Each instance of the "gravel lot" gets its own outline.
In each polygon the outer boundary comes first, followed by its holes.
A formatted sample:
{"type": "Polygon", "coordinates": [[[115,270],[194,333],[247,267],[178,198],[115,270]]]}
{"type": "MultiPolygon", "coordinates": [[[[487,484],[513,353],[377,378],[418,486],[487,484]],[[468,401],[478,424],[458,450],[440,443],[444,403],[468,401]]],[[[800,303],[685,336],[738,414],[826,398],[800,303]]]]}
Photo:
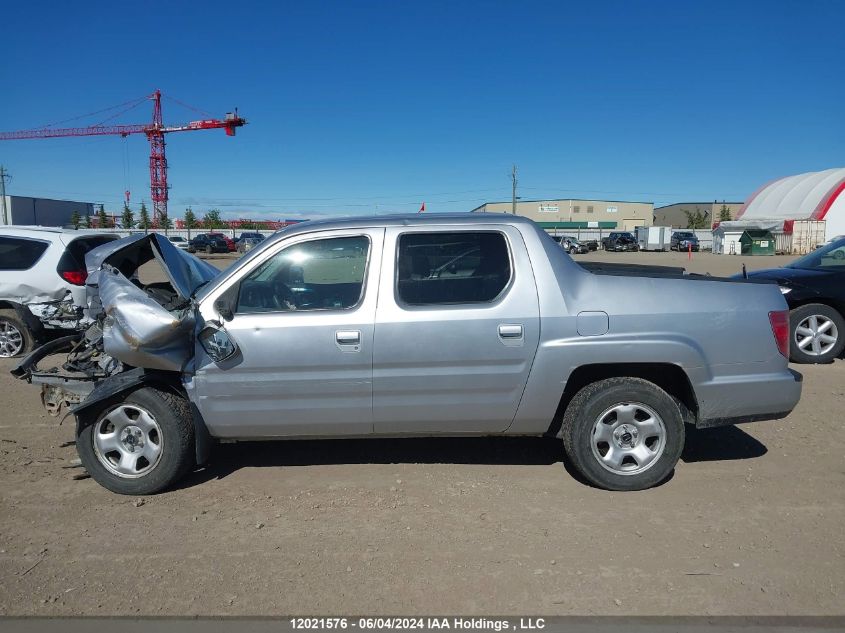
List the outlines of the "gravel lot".
{"type": "MultiPolygon", "coordinates": [[[[844,363],[797,368],[805,374],[804,399],[788,419],[690,433],[684,457],[670,482],[641,493],[611,493],[589,488],[570,476],[561,461],[562,446],[555,440],[501,438],[314,441],[220,446],[210,468],[192,474],[178,490],[142,499],[115,496],[88,479],[75,480],[73,422],[62,425],[42,412],[37,389],[9,377],[13,361],[0,361],[3,412],[0,423],[0,615],[386,614],[433,613],[490,614],[791,614],[843,614],[845,601],[845,564],[842,541],[845,499],[844,363]]],[[[577,258],[685,265],[691,271],[727,274],[740,270],[740,257],[669,253],[593,254],[577,258]]],[[[749,268],[783,265],[789,258],[745,258],[749,268]]],[[[221,267],[230,260],[214,258],[221,267]]]]}

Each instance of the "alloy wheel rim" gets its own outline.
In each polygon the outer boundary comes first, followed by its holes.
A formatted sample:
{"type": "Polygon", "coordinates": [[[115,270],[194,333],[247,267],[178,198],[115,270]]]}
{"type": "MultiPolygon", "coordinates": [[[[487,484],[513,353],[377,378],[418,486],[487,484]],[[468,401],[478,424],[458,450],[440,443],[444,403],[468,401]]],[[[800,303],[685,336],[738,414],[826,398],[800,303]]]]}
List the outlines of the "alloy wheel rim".
{"type": "Polygon", "coordinates": [[[832,319],[821,315],[810,315],[801,321],[796,328],[794,334],[794,341],[798,349],[810,356],[821,356],[829,352],[836,344],[838,340],[838,329],[832,319]]]}
{"type": "Polygon", "coordinates": [[[591,447],[594,457],[603,468],[614,474],[627,476],[639,474],[651,468],[659,459],[663,453],[666,445],[666,428],[662,419],[654,409],[642,403],[624,402],[612,406],[599,415],[593,425],[591,435],[591,447]]]}
{"type": "Polygon", "coordinates": [[[24,342],[22,334],[19,329],[12,324],[3,320],[0,324],[0,357],[14,357],[22,350],[24,342]]]}
{"type": "Polygon", "coordinates": [[[99,462],[111,473],[122,478],[133,479],[146,475],[158,465],[163,451],[164,439],[160,426],[151,413],[140,406],[132,404],[123,404],[113,408],[99,418],[94,427],[93,440],[94,451],[99,462]]]}

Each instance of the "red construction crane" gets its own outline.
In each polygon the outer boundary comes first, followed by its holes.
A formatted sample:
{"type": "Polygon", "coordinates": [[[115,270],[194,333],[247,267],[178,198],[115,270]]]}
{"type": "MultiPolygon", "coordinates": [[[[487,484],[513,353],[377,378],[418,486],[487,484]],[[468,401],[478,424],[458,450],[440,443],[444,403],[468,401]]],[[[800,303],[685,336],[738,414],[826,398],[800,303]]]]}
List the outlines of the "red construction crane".
{"type": "MultiPolygon", "coordinates": [[[[142,133],[146,135],[150,143],[150,183],[151,195],[154,211],[154,223],[167,216],[168,189],[167,180],[167,165],[164,135],[168,133],[223,128],[228,136],[235,136],[236,128],[246,124],[246,120],[240,117],[236,108],[234,113],[227,113],[224,119],[208,119],[190,122],[184,125],[168,126],[163,125],[160,89],[142,99],[154,101],[152,123],[124,125],[97,125],[86,127],[58,128],[50,127],[11,132],[0,132],[0,140],[11,140],[76,136],[118,135],[122,137],[142,133]]],[[[135,107],[141,100],[136,100],[131,107],[135,107]]]]}

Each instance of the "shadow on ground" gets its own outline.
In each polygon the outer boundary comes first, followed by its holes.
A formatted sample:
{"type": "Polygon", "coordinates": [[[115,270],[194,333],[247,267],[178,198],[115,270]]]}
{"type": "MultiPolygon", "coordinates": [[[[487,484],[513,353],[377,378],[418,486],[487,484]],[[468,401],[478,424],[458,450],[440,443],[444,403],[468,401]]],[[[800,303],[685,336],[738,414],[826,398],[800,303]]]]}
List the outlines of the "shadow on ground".
{"type": "MultiPolygon", "coordinates": [[[[304,440],[253,442],[220,445],[215,450],[209,466],[196,471],[183,482],[184,487],[215,479],[222,479],[243,467],[271,467],[352,464],[392,464],[403,463],[426,464],[535,465],[548,465],[563,462],[562,441],[552,438],[499,437],[464,438],[445,437],[440,438],[304,440]]],[[[767,451],[764,445],[737,427],[727,427],[704,430],[687,427],[687,442],[681,460],[690,462],[750,459],[764,455],[767,451]]]]}

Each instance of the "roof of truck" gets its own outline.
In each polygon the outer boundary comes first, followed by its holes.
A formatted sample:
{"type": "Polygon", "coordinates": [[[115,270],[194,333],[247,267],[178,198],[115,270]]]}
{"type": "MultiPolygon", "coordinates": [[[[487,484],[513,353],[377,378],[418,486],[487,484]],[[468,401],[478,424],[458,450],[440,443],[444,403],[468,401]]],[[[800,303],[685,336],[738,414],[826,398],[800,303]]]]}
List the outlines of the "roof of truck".
{"type": "Polygon", "coordinates": [[[278,232],[287,235],[302,232],[308,232],[317,229],[356,228],[391,226],[415,226],[457,224],[462,225],[491,224],[512,224],[535,225],[533,221],[525,217],[506,213],[425,213],[394,215],[381,215],[337,218],[308,221],[289,226],[278,232]]]}

